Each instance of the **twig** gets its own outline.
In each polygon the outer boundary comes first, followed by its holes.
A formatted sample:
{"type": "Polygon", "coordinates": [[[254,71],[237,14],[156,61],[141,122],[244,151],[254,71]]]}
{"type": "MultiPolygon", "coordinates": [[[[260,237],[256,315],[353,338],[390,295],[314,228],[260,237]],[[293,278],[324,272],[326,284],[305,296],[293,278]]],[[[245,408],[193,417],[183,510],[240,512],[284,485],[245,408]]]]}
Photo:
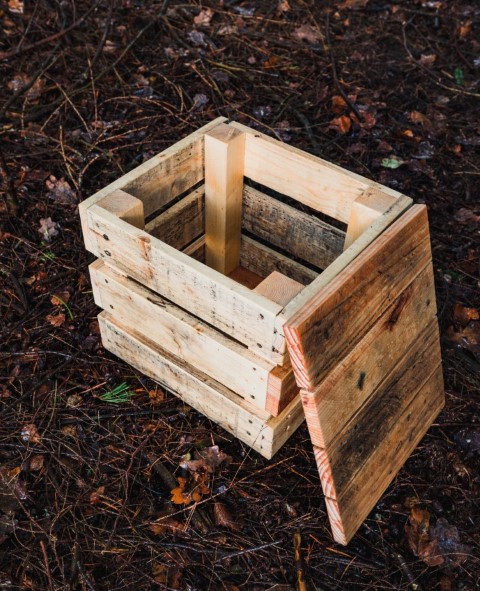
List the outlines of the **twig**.
{"type": "Polygon", "coordinates": [[[350,99],[339,83],[337,72],[336,64],[333,52],[331,40],[330,35],[330,16],[327,10],[326,19],[326,23],[325,27],[326,31],[326,40],[331,63],[333,80],[336,87],[338,91],[349,107],[354,113],[359,120],[363,122],[364,118],[357,108],[350,99]]]}
{"type": "Polygon", "coordinates": [[[282,540],[278,540],[273,542],[265,544],[239,551],[227,554],[216,560],[213,564],[215,564],[225,559],[229,559],[259,551],[280,544],[284,542],[282,540]]]}
{"type": "Polygon", "coordinates": [[[88,16],[97,8],[100,3],[100,0],[92,6],[83,16],[68,27],[43,39],[26,46],[15,49],[10,51],[0,52],[0,60],[9,59],[18,55],[22,54],[59,39],[83,23],[88,16]]]}
{"type": "Polygon", "coordinates": [[[296,571],[297,591],[308,591],[307,585],[305,580],[303,559],[301,551],[301,535],[300,531],[296,531],[293,536],[294,552],[295,565],[296,571]]]}
{"type": "Polygon", "coordinates": [[[20,205],[18,199],[16,188],[5,157],[1,145],[0,146],[0,168],[3,169],[7,183],[6,199],[7,209],[10,214],[14,216],[17,216],[20,210],[20,205]]]}

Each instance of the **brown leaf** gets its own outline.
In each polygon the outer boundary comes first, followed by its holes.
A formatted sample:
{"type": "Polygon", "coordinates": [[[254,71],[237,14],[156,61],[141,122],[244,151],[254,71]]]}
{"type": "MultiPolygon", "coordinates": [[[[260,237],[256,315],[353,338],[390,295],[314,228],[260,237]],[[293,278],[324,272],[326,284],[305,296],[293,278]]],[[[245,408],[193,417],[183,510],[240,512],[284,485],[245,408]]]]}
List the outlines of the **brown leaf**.
{"type": "Polygon", "coordinates": [[[95,505],[101,502],[103,496],[105,492],[105,486],[100,486],[94,491],[90,494],[89,500],[92,505],[95,505]]]}
{"type": "Polygon", "coordinates": [[[52,296],[50,300],[52,304],[56,306],[63,305],[69,301],[70,297],[70,293],[67,291],[62,291],[57,294],[52,296]]]}
{"type": "Polygon", "coordinates": [[[61,313],[54,315],[47,315],[46,319],[51,325],[55,327],[59,327],[63,325],[64,324],[66,319],[65,314],[61,313]]]}
{"type": "Polygon", "coordinates": [[[157,386],[154,390],[150,390],[148,393],[149,399],[152,404],[159,404],[163,402],[165,398],[165,392],[157,386]]]}
{"type": "Polygon", "coordinates": [[[198,15],[193,18],[195,25],[200,26],[208,26],[214,14],[213,10],[209,8],[200,11],[198,15]]]}
{"type": "Polygon", "coordinates": [[[332,96],[332,109],[333,113],[340,114],[344,111],[347,106],[347,104],[344,98],[340,95],[336,95],[332,96]]]}
{"type": "Polygon", "coordinates": [[[460,208],[454,215],[455,220],[462,224],[466,225],[471,223],[478,224],[480,221],[480,215],[475,214],[472,210],[465,208],[460,208]]]}
{"type": "Polygon", "coordinates": [[[304,24],[294,30],[293,37],[301,41],[305,40],[309,43],[317,43],[323,39],[322,33],[316,28],[308,24],[304,24]]]}
{"type": "Polygon", "coordinates": [[[277,7],[276,11],[278,15],[280,15],[289,11],[290,10],[290,6],[288,0],[280,0],[277,6],[277,7]]]}
{"type": "Polygon", "coordinates": [[[458,331],[455,330],[454,327],[450,326],[445,333],[445,337],[449,342],[462,348],[471,351],[476,357],[480,359],[480,321],[470,321],[467,326],[458,331]]]}
{"type": "Polygon", "coordinates": [[[434,54],[430,54],[426,55],[422,54],[419,60],[420,64],[427,67],[431,67],[435,63],[437,56],[434,54]]]}
{"type": "Polygon", "coordinates": [[[333,129],[339,133],[344,134],[348,133],[351,127],[351,119],[347,115],[343,115],[330,121],[329,128],[333,129]]]}
{"type": "Polygon", "coordinates": [[[22,428],[21,435],[22,440],[26,443],[31,442],[29,443],[40,444],[41,442],[41,437],[36,427],[33,423],[31,423],[26,425],[22,428]]]}
{"type": "Polygon", "coordinates": [[[179,521],[171,517],[168,517],[152,523],[148,526],[154,535],[162,535],[168,533],[180,533],[185,531],[185,525],[179,521]]]}
{"type": "Polygon", "coordinates": [[[198,454],[204,461],[208,471],[212,472],[220,465],[224,462],[228,464],[232,461],[232,458],[220,450],[218,445],[214,445],[216,446],[207,447],[199,451],[198,450],[198,454]]]}
{"type": "Polygon", "coordinates": [[[239,525],[234,521],[226,505],[220,502],[216,501],[214,504],[214,521],[216,525],[221,527],[225,527],[234,531],[239,531],[240,529],[239,525]]]}
{"type": "Polygon", "coordinates": [[[465,326],[472,320],[478,320],[480,317],[478,310],[475,308],[464,307],[461,303],[456,303],[454,307],[454,313],[453,317],[456,324],[461,326],[465,326]]]}
{"type": "Polygon", "coordinates": [[[44,462],[44,456],[39,454],[38,454],[31,457],[29,466],[31,471],[39,471],[43,468],[44,462]]]}
{"type": "Polygon", "coordinates": [[[472,28],[472,22],[473,21],[469,20],[459,26],[457,30],[459,37],[463,39],[470,35],[472,28]]]}
{"type": "Polygon", "coordinates": [[[361,9],[366,7],[368,3],[369,0],[342,0],[344,1],[337,4],[337,8],[340,10],[345,9],[361,9]]]}
{"type": "Polygon", "coordinates": [[[24,10],[24,4],[23,0],[8,0],[8,5],[9,11],[15,14],[23,14],[24,10]]]}
{"type": "Polygon", "coordinates": [[[414,123],[417,123],[423,126],[428,128],[432,126],[432,124],[429,118],[425,115],[417,111],[412,111],[409,116],[410,120],[414,123]]]}
{"type": "Polygon", "coordinates": [[[208,494],[210,492],[208,487],[205,483],[206,475],[197,475],[198,477],[192,482],[183,477],[178,477],[177,479],[179,486],[171,490],[171,502],[175,504],[190,504],[193,502],[198,502],[202,499],[204,494],[208,494]]]}

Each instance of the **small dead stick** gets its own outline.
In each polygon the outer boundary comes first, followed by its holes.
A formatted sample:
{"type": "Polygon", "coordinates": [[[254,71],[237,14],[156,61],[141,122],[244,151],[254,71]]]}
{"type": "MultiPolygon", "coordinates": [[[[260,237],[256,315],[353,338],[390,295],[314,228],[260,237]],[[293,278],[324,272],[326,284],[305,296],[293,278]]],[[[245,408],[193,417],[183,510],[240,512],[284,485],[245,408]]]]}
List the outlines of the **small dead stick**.
{"type": "Polygon", "coordinates": [[[304,569],[303,558],[301,552],[301,535],[299,531],[296,531],[293,536],[295,564],[297,580],[297,591],[308,591],[305,579],[304,573],[304,569]]]}
{"type": "Polygon", "coordinates": [[[337,70],[330,35],[330,16],[328,11],[326,17],[326,26],[325,24],[326,35],[325,36],[328,48],[331,64],[332,69],[332,73],[335,85],[337,89],[348,106],[355,114],[359,121],[364,121],[364,117],[350,99],[340,84],[338,78],[337,70]]]}
{"type": "Polygon", "coordinates": [[[7,206],[7,210],[11,215],[16,216],[18,215],[20,209],[20,205],[18,199],[16,188],[5,157],[2,148],[0,144],[0,169],[3,169],[7,183],[6,200],[7,206]]]}
{"type": "Polygon", "coordinates": [[[83,23],[88,16],[97,8],[100,3],[100,1],[92,6],[83,16],[66,28],[36,42],[10,51],[0,52],[0,60],[8,59],[37,48],[43,45],[59,39],[83,23]]]}

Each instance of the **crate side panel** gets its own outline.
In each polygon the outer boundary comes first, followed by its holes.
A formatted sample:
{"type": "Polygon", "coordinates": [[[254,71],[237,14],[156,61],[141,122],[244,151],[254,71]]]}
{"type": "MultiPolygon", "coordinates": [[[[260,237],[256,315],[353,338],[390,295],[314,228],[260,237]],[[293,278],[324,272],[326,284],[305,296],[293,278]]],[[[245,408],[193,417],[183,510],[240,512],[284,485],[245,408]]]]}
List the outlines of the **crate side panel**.
{"type": "Polygon", "coordinates": [[[329,265],[342,253],[346,233],[312,216],[302,212],[249,186],[244,186],[242,224],[244,230],[299,258],[321,269],[325,269],[329,265]]]}
{"type": "Polygon", "coordinates": [[[301,388],[313,391],[333,368],[366,334],[388,307],[405,289],[431,260],[427,215],[425,206],[414,206],[367,248],[342,272],[329,284],[312,298],[284,327],[287,338],[290,356],[297,382],[301,388]]]}
{"type": "Polygon", "coordinates": [[[272,454],[272,434],[268,422],[269,415],[243,400],[223,386],[178,358],[170,355],[140,333],[127,330],[121,323],[110,315],[103,312],[99,317],[103,345],[108,350],[146,375],[158,381],[163,385],[177,394],[183,400],[248,445],[269,459],[272,454]]]}
{"type": "Polygon", "coordinates": [[[318,447],[328,447],[350,419],[365,403],[383,380],[417,341],[421,332],[434,320],[436,311],[433,272],[430,262],[419,275],[390,306],[365,337],[327,376],[313,392],[303,391],[303,402],[312,441],[318,447]]]}
{"type": "Polygon", "coordinates": [[[116,218],[101,208],[94,205],[88,211],[88,230],[95,247],[95,251],[100,258],[189,312],[250,347],[259,355],[269,358],[275,356],[274,344],[279,342],[274,333],[274,321],[282,307],[262,297],[153,237],[116,218]]]}
{"type": "Polygon", "coordinates": [[[274,365],[257,356],[239,343],[225,336],[158,295],[103,264],[97,262],[90,266],[90,273],[96,301],[130,330],[137,330],[170,353],[181,358],[260,408],[265,409],[270,372],[274,369],[274,365]]]}

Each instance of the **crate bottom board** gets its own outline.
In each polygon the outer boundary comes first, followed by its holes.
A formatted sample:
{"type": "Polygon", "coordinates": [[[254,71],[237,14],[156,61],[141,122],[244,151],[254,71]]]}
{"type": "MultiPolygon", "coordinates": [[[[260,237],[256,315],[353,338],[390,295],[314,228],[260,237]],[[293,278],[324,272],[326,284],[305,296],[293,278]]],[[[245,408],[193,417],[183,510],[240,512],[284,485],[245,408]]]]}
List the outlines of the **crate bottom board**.
{"type": "Polygon", "coordinates": [[[110,314],[103,312],[98,316],[103,345],[107,350],[172,391],[188,404],[215,422],[269,460],[295,431],[305,419],[300,396],[296,397],[278,417],[272,417],[265,411],[260,410],[238,396],[233,392],[173,355],[169,354],[140,333],[127,329],[110,314]]]}

